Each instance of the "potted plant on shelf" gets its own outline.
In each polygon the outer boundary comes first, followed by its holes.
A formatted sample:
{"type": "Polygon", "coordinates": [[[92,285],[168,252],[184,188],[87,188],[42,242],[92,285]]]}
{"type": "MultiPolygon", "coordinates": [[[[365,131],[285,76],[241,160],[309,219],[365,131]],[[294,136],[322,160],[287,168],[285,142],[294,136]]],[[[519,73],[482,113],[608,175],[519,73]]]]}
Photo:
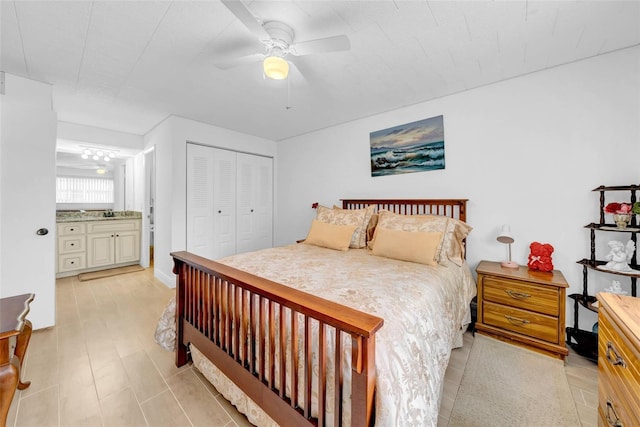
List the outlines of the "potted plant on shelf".
{"type": "MultiPolygon", "coordinates": [[[[633,207],[630,203],[618,202],[613,202],[608,204],[604,208],[604,212],[612,215],[615,223],[617,227],[621,229],[625,229],[631,219],[632,214],[635,213],[634,209],[638,203],[634,204],[633,207]]],[[[640,209],[640,206],[637,207],[640,209]]]]}

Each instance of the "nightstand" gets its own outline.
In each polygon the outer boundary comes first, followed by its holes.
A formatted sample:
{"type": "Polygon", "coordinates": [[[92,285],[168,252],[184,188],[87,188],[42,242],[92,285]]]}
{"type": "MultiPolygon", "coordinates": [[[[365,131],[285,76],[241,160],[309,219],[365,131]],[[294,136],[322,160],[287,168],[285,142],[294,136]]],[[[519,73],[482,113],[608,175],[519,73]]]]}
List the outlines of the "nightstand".
{"type": "Polygon", "coordinates": [[[478,318],[474,328],[477,332],[492,337],[564,360],[568,353],[565,343],[565,306],[567,282],[560,271],[544,272],[530,270],[524,265],[516,269],[502,267],[499,262],[481,261],[476,270],[478,277],[478,318]]]}

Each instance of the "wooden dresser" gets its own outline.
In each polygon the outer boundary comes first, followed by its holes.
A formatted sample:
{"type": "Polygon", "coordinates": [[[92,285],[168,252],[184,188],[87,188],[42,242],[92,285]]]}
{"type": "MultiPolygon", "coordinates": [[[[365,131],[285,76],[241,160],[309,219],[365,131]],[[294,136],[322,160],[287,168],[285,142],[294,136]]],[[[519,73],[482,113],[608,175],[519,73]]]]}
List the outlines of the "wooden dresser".
{"type": "Polygon", "coordinates": [[[478,332],[564,360],[568,353],[565,343],[565,305],[567,282],[560,271],[544,272],[530,270],[525,265],[515,269],[503,267],[497,262],[481,261],[476,270],[478,275],[478,318],[475,327],[478,332]]]}
{"type": "Polygon", "coordinates": [[[640,299],[632,297],[603,292],[596,295],[600,305],[598,319],[598,338],[599,404],[598,409],[600,426],[640,426],[640,299]]]}

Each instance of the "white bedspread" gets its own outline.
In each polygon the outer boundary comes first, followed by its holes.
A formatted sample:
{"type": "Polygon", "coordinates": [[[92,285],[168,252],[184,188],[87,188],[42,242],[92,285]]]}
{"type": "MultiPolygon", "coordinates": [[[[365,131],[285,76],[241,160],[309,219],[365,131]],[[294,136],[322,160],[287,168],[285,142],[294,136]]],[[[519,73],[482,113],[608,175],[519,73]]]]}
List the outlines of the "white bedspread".
{"type": "Polygon", "coordinates": [[[365,249],[342,252],[304,244],[298,244],[238,255],[219,260],[225,264],[322,297],[383,318],[385,324],[376,335],[376,367],[377,371],[376,422],[378,426],[436,426],[445,371],[448,364],[451,349],[461,345],[460,333],[469,315],[469,304],[476,292],[475,282],[467,265],[429,266],[373,256],[365,249]]]}

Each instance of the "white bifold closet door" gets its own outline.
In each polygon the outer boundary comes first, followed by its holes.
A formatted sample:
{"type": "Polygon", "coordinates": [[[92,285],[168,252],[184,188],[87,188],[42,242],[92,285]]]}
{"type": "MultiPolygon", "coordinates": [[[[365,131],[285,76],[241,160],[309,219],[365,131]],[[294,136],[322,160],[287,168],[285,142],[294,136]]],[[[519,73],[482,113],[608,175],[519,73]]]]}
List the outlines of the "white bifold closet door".
{"type": "Polygon", "coordinates": [[[273,184],[272,159],[265,157],[241,153],[237,153],[237,162],[236,166],[237,174],[237,215],[236,228],[237,232],[236,243],[237,254],[272,247],[273,200],[272,191],[273,184]]]}
{"type": "Polygon", "coordinates": [[[258,156],[193,144],[187,144],[187,251],[211,259],[216,259],[241,252],[247,252],[272,246],[272,186],[273,182],[272,159],[258,156]]]}

